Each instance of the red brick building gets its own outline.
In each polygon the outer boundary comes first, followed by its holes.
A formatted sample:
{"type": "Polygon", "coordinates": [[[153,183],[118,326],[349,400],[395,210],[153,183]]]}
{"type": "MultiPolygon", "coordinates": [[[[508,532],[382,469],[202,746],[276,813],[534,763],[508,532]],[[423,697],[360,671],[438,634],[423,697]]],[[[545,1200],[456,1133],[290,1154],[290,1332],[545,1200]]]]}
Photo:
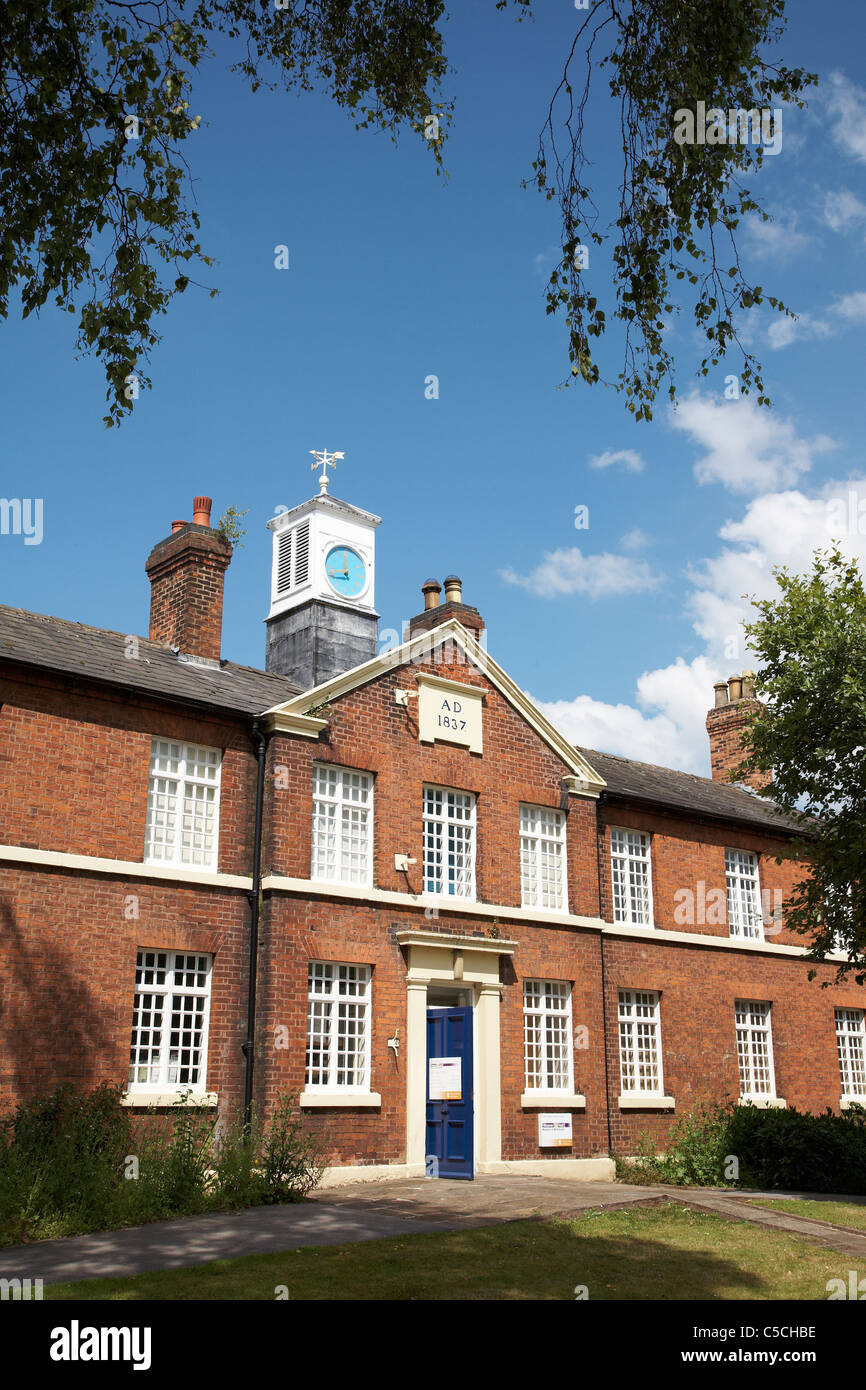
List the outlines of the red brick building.
{"type": "Polygon", "coordinates": [[[820,1110],[866,1099],[865,998],[855,984],[820,989],[836,972],[830,963],[809,983],[801,939],[786,930],[783,909],[799,868],[776,859],[800,834],[769,802],[727,781],[751,695],[747,676],[717,687],[708,720],[713,780],[570,746],[486,651],[484,623],[455,578],[423,585],[424,605],[399,647],[379,642],[373,594],[377,518],[322,493],[272,520],[273,568],[265,671],[235,665],[221,656],[222,587],[232,548],[210,525],[208,498],[196,498],[193,523],[177,522],[147,560],[152,609],[148,639],[0,607],[0,872],[2,876],[0,1100],[4,1105],[59,1083],[123,1082],[127,1106],[162,1109],[188,1093],[191,1103],[228,1113],[290,1093],[328,1140],[331,1180],[358,1175],[539,1171],[551,1161],[576,1178],[609,1175],[609,1151],[629,1152],[643,1131],[662,1137],[669,1122],[706,1094],[820,1110]]]}

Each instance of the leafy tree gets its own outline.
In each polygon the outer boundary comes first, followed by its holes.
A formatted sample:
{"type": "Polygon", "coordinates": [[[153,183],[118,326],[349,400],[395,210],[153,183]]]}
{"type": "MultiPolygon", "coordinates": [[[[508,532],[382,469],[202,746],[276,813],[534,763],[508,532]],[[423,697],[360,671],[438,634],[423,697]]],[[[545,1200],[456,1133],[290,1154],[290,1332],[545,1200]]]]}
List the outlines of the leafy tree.
{"type": "MultiPolygon", "coordinates": [[[[677,113],[688,111],[700,125],[698,102],[704,102],[707,116],[805,105],[800,93],[817,77],[766,58],[763,47],[779,41],[784,31],[784,0],[586,0],[586,9],[541,132],[532,181],[550,199],[558,199],[565,233],[561,261],[551,274],[547,290],[547,313],[565,311],[572,376],[594,384],[601,379],[593,342],[605,334],[606,322],[579,251],[604,244],[603,222],[588,185],[585,121],[595,62],[609,71],[609,90],[618,106],[622,159],[613,254],[616,318],[626,326],[623,370],[609,384],[622,393],[635,419],[652,419],[652,405],[663,382],[674,401],[673,357],[665,345],[665,317],[677,311],[674,282],[684,282],[694,290],[693,318],[708,342],[700,373],[707,375],[734,342],[743,352],[740,388],[757,390],[759,404],[768,404],[757,359],[743,348],[734,322],[737,312],[766,302],[785,315],[792,311],[744,276],[734,235],[744,214],[770,219],[740,180],[763,166],[764,146],[725,136],[724,143],[679,143],[677,113]],[[573,76],[573,68],[582,58],[584,75],[573,76]]],[[[713,139],[725,133],[713,122],[713,139]]],[[[765,137],[775,129],[769,120],[765,137]]]]}
{"type": "Polygon", "coordinates": [[[767,702],[757,709],[746,738],[753,751],[735,772],[735,778],[754,770],[773,773],[773,783],[763,791],[810,832],[810,872],[797,886],[789,903],[785,924],[809,938],[809,955],[821,961],[834,946],[848,952],[848,961],[838,969],[837,979],[853,973],[858,984],[866,982],[866,663],[866,591],[856,563],[835,548],[814,554],[811,574],[791,575],[783,566],[774,571],[781,592],[774,598],[755,602],[759,617],[744,626],[750,645],[761,663],[754,689],[767,702]]]}
{"type": "MultiPolygon", "coordinates": [[[[235,43],[238,55],[231,69],[258,86],[306,89],[322,83],[361,127],[372,126],[394,133],[405,122],[420,129],[433,108],[427,88],[435,90],[446,68],[437,23],[443,11],[442,0],[223,0],[173,3],[169,0],[5,0],[0,21],[0,314],[7,315],[10,292],[20,289],[24,317],[50,300],[78,317],[79,347],[103,361],[108,379],[109,425],[119,421],[148,379],[139,368],[159,338],[154,321],[190,283],[194,266],[213,264],[200,243],[184,146],[202,118],[190,114],[188,98],[194,73],[211,54],[209,44],[216,32],[235,43]]],[[[427,140],[436,160],[441,161],[441,139],[427,140]]]]}
{"type": "MultiPolygon", "coordinates": [[[[79,346],[102,360],[108,377],[109,424],[119,421],[148,379],[140,368],[159,336],[154,323],[191,282],[194,267],[213,263],[201,246],[184,148],[201,117],[190,114],[191,83],[217,33],[238,47],[233,70],[257,86],[305,90],[321,85],[363,126],[422,134],[440,172],[449,104],[440,97],[446,65],[440,29],[445,0],[53,0],[5,0],[0,31],[0,313],[18,287],[25,316],[50,300],[79,317],[79,346]]],[[[785,306],[748,281],[740,265],[734,234],[744,213],[766,216],[739,179],[762,166],[763,148],[749,143],[679,144],[675,114],[698,106],[744,112],[802,101],[800,94],[815,77],[763,56],[784,32],[784,0],[588,0],[575,9],[577,32],[550,104],[530,179],[562,212],[562,257],[546,288],[546,311],[565,315],[571,380],[603,381],[595,354],[607,324],[598,303],[599,273],[587,253],[611,237],[616,318],[624,328],[624,366],[611,382],[637,419],[648,419],[663,383],[674,400],[673,358],[665,343],[665,318],[677,311],[677,281],[694,296],[694,318],[707,340],[704,375],[737,343],[736,313],[765,301],[786,314],[785,306]],[[608,67],[610,93],[617,104],[623,144],[619,206],[603,219],[588,185],[584,129],[594,67],[608,67]]],[[[767,404],[758,362],[743,348],[741,386],[767,404]]],[[[511,0],[518,19],[532,16],[532,0],[511,0]]]]}

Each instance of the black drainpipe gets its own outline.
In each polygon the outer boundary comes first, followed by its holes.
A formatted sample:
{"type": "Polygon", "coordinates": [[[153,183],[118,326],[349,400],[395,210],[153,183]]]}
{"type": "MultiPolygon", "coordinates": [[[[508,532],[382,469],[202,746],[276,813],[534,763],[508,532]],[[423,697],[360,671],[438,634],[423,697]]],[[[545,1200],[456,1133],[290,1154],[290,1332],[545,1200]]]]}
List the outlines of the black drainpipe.
{"type": "MultiPolygon", "coordinates": [[[[599,935],[600,945],[603,1022],[604,1037],[603,1044],[606,1110],[608,1141],[608,1153],[612,1152],[612,1141],[608,1052],[607,1002],[605,959],[605,937],[603,929],[599,935]]],[[[605,796],[602,791],[597,802],[596,836],[599,916],[602,917],[602,905],[601,830],[601,822],[598,812],[605,796]]]]}
{"type": "Polygon", "coordinates": [[[252,887],[249,897],[251,912],[249,958],[249,975],[247,1033],[246,1039],[242,1046],[246,1061],[244,1101],[244,1126],[249,1129],[252,1117],[253,1078],[258,942],[259,933],[263,804],[267,738],[262,734],[257,718],[251,725],[251,733],[257,749],[257,778],[256,789],[252,887]]]}

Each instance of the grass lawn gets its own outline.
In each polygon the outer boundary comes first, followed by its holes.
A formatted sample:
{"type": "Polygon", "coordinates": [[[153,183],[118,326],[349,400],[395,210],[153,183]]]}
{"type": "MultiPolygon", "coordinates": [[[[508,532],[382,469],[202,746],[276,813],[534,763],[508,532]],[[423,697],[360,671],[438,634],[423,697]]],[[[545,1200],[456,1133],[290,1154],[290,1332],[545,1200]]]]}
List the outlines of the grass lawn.
{"type": "Polygon", "coordinates": [[[286,1286],[291,1300],[574,1300],[575,1286],[586,1285],[590,1300],[679,1300],[826,1299],[827,1280],[844,1276],[851,1260],[799,1237],[671,1204],[657,1207],[587,1212],[575,1220],[524,1221],[475,1229],[310,1248],[208,1263],[192,1269],[45,1287],[45,1299],[148,1300],[274,1300],[278,1286],[286,1286]]]}
{"type": "Polygon", "coordinates": [[[781,1211],[788,1211],[793,1215],[804,1216],[851,1228],[866,1230],[866,1205],[842,1202],[828,1202],[804,1199],[791,1199],[789,1200],[764,1200],[751,1202],[750,1205],[770,1208],[781,1211]]]}

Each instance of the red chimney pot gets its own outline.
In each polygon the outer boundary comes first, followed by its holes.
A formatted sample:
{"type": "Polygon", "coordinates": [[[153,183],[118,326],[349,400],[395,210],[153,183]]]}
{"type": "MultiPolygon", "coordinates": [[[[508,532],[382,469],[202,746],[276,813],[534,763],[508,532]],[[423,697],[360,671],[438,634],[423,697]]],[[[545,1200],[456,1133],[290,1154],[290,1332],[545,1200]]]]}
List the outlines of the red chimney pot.
{"type": "Polygon", "coordinates": [[[193,524],[209,527],[212,504],[212,499],[205,496],[198,496],[194,498],[193,508],[193,524]]]}

